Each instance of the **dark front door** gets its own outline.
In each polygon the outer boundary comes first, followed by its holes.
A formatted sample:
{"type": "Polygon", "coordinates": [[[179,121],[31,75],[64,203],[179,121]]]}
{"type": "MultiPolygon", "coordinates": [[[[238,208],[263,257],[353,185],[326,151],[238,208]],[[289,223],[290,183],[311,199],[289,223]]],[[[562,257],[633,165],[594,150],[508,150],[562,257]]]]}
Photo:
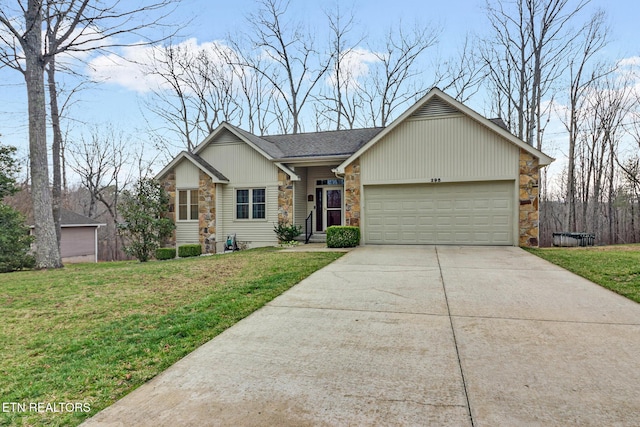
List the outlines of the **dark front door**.
{"type": "Polygon", "coordinates": [[[323,188],[316,188],[316,231],[321,232],[323,231],[323,216],[324,218],[323,209],[323,188]]]}

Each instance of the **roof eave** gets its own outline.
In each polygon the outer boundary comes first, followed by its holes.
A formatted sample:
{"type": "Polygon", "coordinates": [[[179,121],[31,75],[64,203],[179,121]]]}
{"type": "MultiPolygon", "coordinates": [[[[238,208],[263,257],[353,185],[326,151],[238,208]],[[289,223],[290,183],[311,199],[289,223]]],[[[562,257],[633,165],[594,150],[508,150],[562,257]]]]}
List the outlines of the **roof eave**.
{"type": "Polygon", "coordinates": [[[328,162],[343,161],[348,158],[351,154],[346,154],[342,155],[332,155],[324,156],[320,155],[312,156],[288,157],[276,159],[273,160],[277,162],[290,163],[299,163],[324,162],[328,162]]]}
{"type": "Polygon", "coordinates": [[[279,162],[274,162],[275,165],[284,172],[288,175],[289,175],[292,181],[301,181],[301,179],[299,175],[298,175],[291,169],[285,165],[279,162]]]}
{"type": "Polygon", "coordinates": [[[211,177],[213,183],[217,183],[228,184],[229,180],[225,177],[223,179],[217,176],[210,171],[202,165],[186,151],[182,151],[164,168],[157,174],[156,173],[155,179],[160,180],[167,175],[169,171],[173,169],[181,160],[186,159],[199,169],[211,177]]]}

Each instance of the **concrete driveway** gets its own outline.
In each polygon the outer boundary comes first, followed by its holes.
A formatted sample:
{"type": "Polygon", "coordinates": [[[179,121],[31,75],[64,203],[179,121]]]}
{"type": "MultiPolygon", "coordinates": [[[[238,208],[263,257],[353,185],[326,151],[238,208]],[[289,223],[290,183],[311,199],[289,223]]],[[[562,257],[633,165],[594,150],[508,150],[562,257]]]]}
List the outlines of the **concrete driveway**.
{"type": "Polygon", "coordinates": [[[260,310],[206,344],[145,385],[89,420],[86,425],[130,426],[217,425],[232,426],[340,426],[379,425],[452,426],[509,426],[524,425],[637,426],[640,420],[640,306],[514,247],[366,246],[354,250],[326,268],[320,270],[260,310]]]}

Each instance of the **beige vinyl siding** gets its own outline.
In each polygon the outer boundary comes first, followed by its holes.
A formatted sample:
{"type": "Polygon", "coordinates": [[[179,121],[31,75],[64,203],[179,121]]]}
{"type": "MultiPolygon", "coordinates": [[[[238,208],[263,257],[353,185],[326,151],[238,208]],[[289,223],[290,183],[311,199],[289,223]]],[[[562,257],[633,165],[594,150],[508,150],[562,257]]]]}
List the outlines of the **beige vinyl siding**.
{"type": "Polygon", "coordinates": [[[468,117],[454,115],[428,119],[408,119],[387,135],[361,156],[361,184],[422,183],[429,182],[433,179],[439,179],[444,182],[478,181],[514,179],[518,176],[518,167],[519,151],[517,147],[468,117]]]}
{"type": "Polygon", "coordinates": [[[199,184],[199,169],[191,162],[186,160],[182,160],[175,168],[176,178],[176,188],[179,189],[198,188],[199,184]]]}
{"type": "Polygon", "coordinates": [[[307,211],[307,195],[312,193],[307,193],[307,168],[296,168],[295,173],[300,177],[300,181],[293,181],[294,191],[294,224],[303,227],[303,233],[304,231],[305,220],[308,214],[307,211]]]}
{"type": "Polygon", "coordinates": [[[230,183],[239,183],[250,186],[273,182],[277,183],[277,168],[273,163],[257,152],[245,143],[216,143],[210,145],[200,153],[201,157],[228,178],[230,183]]]}
{"type": "Polygon", "coordinates": [[[199,243],[199,225],[198,221],[176,221],[176,247],[186,244],[195,244],[199,243]]]}
{"type": "MultiPolygon", "coordinates": [[[[222,211],[222,218],[216,229],[217,239],[217,251],[224,251],[224,242],[229,234],[236,234],[237,241],[246,243],[249,248],[276,245],[277,239],[273,229],[278,220],[278,211],[277,207],[278,195],[278,189],[277,182],[267,185],[264,184],[251,186],[237,185],[230,185],[222,186],[221,194],[217,195],[221,197],[222,211]],[[266,188],[266,219],[252,220],[236,220],[236,205],[235,201],[236,189],[244,189],[247,188],[266,188]]],[[[273,175],[277,176],[277,172],[274,167],[273,175]]]]}
{"type": "Polygon", "coordinates": [[[199,155],[229,179],[229,184],[217,186],[216,215],[216,239],[217,245],[216,249],[219,253],[224,250],[224,245],[227,235],[235,233],[238,241],[247,243],[249,247],[255,247],[275,245],[277,241],[273,228],[278,216],[278,169],[274,164],[230,132],[224,131],[203,150],[199,155]],[[236,220],[235,189],[266,188],[266,220],[236,220]]]}

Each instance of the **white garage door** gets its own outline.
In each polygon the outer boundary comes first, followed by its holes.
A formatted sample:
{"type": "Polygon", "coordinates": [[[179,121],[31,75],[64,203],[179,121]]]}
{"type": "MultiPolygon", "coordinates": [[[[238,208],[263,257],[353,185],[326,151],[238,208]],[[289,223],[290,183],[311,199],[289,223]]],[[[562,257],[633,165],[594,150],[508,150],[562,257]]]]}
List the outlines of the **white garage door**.
{"type": "Polygon", "coordinates": [[[513,233],[514,217],[514,181],[499,181],[497,182],[463,183],[443,183],[433,184],[366,186],[364,190],[365,196],[365,236],[367,244],[449,244],[472,245],[514,245],[513,233]]]}

